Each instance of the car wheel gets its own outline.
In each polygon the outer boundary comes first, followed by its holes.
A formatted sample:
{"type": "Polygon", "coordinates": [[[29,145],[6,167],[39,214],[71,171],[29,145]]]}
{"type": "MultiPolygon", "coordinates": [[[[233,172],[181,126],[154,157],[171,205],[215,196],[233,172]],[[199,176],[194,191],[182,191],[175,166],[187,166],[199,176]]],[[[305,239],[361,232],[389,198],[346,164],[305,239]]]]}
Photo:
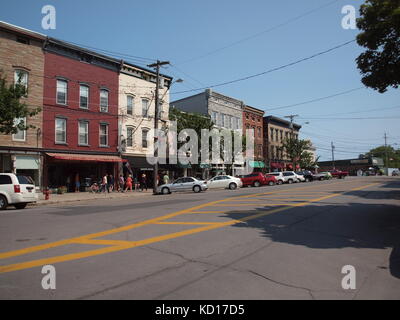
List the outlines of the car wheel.
{"type": "Polygon", "coordinates": [[[235,190],[237,187],[236,183],[230,183],[229,186],[230,191],[231,190],[235,190]]]}
{"type": "Polygon", "coordinates": [[[282,180],[278,180],[278,185],[282,185],[283,183],[283,181],[282,180]]]}
{"type": "Polygon", "coordinates": [[[0,210],[4,210],[7,208],[8,202],[7,204],[7,199],[3,196],[0,195],[0,210]]]}
{"type": "Polygon", "coordinates": [[[170,194],[171,193],[169,189],[170,188],[165,187],[163,188],[162,189],[162,194],[170,194]]]}
{"type": "Polygon", "coordinates": [[[201,190],[200,186],[195,186],[194,185],[193,190],[195,193],[199,193],[201,190]]]}
{"type": "Polygon", "coordinates": [[[14,207],[19,210],[24,209],[27,205],[27,203],[18,203],[20,204],[15,204],[14,207]]]}
{"type": "Polygon", "coordinates": [[[305,178],[305,182],[310,182],[310,179],[309,178],[305,178]]]}
{"type": "Polygon", "coordinates": [[[260,187],[260,185],[261,185],[259,181],[255,181],[253,185],[255,187],[260,187]]]}
{"type": "Polygon", "coordinates": [[[272,186],[276,184],[272,181],[271,181],[267,184],[270,186],[272,186]]]}
{"type": "Polygon", "coordinates": [[[319,180],[322,181],[325,179],[322,177],[320,177],[319,180]]]}
{"type": "Polygon", "coordinates": [[[290,178],[288,181],[289,184],[292,184],[293,182],[292,178],[291,180],[290,178]]]}

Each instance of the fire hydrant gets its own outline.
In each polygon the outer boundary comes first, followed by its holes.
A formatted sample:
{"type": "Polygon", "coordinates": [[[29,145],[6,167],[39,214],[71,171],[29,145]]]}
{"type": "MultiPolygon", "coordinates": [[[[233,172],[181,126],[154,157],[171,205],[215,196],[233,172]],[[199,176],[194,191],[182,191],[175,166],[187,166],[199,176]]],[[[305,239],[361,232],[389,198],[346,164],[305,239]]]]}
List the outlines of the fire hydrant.
{"type": "Polygon", "coordinates": [[[50,196],[50,191],[47,187],[46,189],[44,189],[43,193],[45,196],[45,200],[49,200],[50,196]]]}

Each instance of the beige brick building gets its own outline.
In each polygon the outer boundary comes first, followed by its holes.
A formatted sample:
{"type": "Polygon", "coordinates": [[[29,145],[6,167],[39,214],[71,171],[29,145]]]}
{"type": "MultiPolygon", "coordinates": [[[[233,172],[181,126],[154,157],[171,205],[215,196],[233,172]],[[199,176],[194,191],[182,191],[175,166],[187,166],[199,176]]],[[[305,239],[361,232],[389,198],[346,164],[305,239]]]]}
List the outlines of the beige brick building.
{"type": "MultiPolygon", "coordinates": [[[[47,36],[2,22],[0,22],[0,69],[8,84],[14,84],[19,79],[28,86],[28,97],[21,99],[31,108],[43,107],[43,88],[44,56],[42,48],[47,36]]],[[[42,148],[42,113],[26,119],[26,124],[35,126],[35,128],[19,132],[14,135],[8,135],[0,134],[0,172],[14,172],[29,175],[35,180],[36,185],[40,185],[41,175],[41,162],[39,148],[42,148]]]]}

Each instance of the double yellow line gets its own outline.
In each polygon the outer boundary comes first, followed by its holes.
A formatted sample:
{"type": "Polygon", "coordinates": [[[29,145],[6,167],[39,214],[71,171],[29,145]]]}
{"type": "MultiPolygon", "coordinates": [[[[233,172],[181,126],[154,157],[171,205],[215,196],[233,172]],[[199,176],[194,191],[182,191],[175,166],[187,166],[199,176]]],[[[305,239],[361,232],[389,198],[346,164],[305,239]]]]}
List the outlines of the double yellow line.
{"type": "MultiPolygon", "coordinates": [[[[274,213],[281,212],[296,207],[301,207],[316,202],[335,197],[346,193],[350,191],[361,190],[378,184],[374,183],[352,189],[348,191],[328,195],[295,204],[282,204],[283,207],[265,211],[237,220],[233,220],[225,222],[167,222],[165,220],[189,213],[222,213],[225,211],[201,211],[201,209],[232,200],[242,199],[272,194],[289,192],[295,190],[312,188],[311,186],[282,191],[278,191],[248,195],[224,199],[211,202],[155,218],[129,225],[100,232],[89,234],[82,236],[12,251],[0,253],[0,259],[6,259],[67,245],[75,244],[98,245],[107,246],[98,249],[40,259],[12,264],[8,265],[0,266],[0,273],[16,271],[51,264],[81,259],[128,249],[180,237],[224,227],[244,222],[274,213]],[[101,239],[95,239],[145,226],[156,224],[160,225],[165,224],[200,225],[200,227],[141,240],[137,241],[125,241],[101,239]]],[[[236,206],[237,204],[231,205],[236,206]]]]}

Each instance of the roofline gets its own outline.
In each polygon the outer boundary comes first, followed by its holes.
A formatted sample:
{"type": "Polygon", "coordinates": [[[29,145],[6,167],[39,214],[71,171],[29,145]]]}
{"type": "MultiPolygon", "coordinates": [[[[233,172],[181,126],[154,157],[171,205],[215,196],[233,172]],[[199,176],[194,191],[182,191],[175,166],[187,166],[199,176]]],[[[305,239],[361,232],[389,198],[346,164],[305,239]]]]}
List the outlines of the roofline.
{"type": "Polygon", "coordinates": [[[14,25],[4,21],[0,20],[0,28],[4,29],[8,31],[20,34],[34,38],[38,40],[45,41],[47,38],[47,36],[43,34],[24,28],[14,25]]]}
{"type": "MultiPolygon", "coordinates": [[[[263,118],[268,121],[269,120],[280,122],[284,124],[290,125],[291,122],[278,117],[272,116],[267,116],[263,118]]],[[[293,123],[293,126],[298,128],[299,130],[302,126],[300,125],[295,123],[293,123]]]]}
{"type": "Polygon", "coordinates": [[[245,105],[244,107],[244,111],[246,111],[245,109],[250,109],[250,111],[254,111],[263,115],[265,114],[265,111],[248,105],[245,105]]]}
{"type": "MultiPolygon", "coordinates": [[[[129,62],[124,60],[122,60],[123,65],[127,65],[127,66],[136,68],[141,70],[142,71],[149,73],[154,76],[158,75],[157,74],[156,72],[150,69],[145,68],[129,62]]],[[[159,73],[161,74],[159,75],[170,80],[171,82],[173,79],[173,77],[163,74],[159,73]]]]}

